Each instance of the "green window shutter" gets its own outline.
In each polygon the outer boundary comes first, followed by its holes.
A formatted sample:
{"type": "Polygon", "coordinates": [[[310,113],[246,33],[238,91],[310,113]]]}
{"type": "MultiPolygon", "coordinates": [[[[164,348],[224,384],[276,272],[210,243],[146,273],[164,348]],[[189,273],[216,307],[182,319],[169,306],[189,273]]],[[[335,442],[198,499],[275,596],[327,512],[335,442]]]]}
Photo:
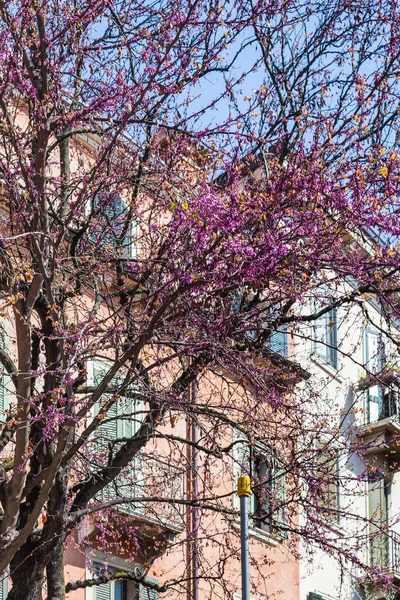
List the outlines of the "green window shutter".
{"type": "Polygon", "coordinates": [[[316,593],[310,592],[307,596],[307,600],[324,600],[322,595],[316,593]]]}
{"type": "MultiPolygon", "coordinates": [[[[103,465],[107,460],[108,442],[122,438],[131,438],[139,428],[143,419],[143,411],[144,403],[140,394],[135,394],[135,389],[130,389],[126,396],[120,396],[108,410],[106,416],[95,432],[99,449],[104,455],[103,465]]],[[[140,497],[145,495],[145,476],[143,472],[143,459],[139,453],[128,466],[121,471],[117,477],[100,492],[99,497],[102,501],[106,501],[118,498],[140,497]]],[[[97,360],[92,363],[93,385],[99,385],[109,370],[109,363],[97,360]]],[[[144,506],[140,501],[131,504],[127,503],[121,505],[120,509],[127,512],[143,512],[144,506]]],[[[106,400],[111,394],[104,394],[101,400],[94,406],[94,415],[97,415],[106,400]]],[[[114,379],[122,384],[123,378],[117,375],[114,379]]],[[[113,447],[116,452],[123,442],[113,447]]]]}
{"type": "MultiPolygon", "coordinates": [[[[119,496],[132,497],[139,497],[145,495],[145,479],[143,459],[141,454],[137,454],[130,464],[118,477],[119,491],[119,496]]],[[[140,421],[142,417],[141,403],[135,398],[123,397],[120,404],[120,416],[119,423],[121,430],[121,437],[130,438],[135,435],[140,426],[140,421]]],[[[128,504],[124,506],[125,510],[136,512],[143,512],[145,506],[140,502],[135,502],[130,505],[128,504]]]]}
{"type": "MultiPolygon", "coordinates": [[[[114,440],[119,437],[118,412],[117,402],[115,402],[108,410],[104,419],[100,424],[94,433],[95,443],[99,454],[102,458],[103,465],[106,465],[108,458],[108,446],[109,442],[114,440]]],[[[93,361],[93,385],[100,385],[102,381],[109,369],[107,362],[93,361]]],[[[100,491],[97,497],[102,503],[114,499],[118,496],[116,486],[114,481],[113,481],[100,491]]],[[[100,400],[94,405],[94,417],[98,414],[107,399],[110,397],[109,394],[104,394],[100,400]]],[[[106,594],[106,589],[102,593],[106,594]]]]}
{"type": "MultiPolygon", "coordinates": [[[[235,444],[233,448],[233,477],[234,499],[234,507],[236,510],[240,510],[240,499],[236,494],[238,480],[240,476],[246,475],[251,477],[251,455],[249,445],[244,435],[236,430],[233,430],[233,440],[235,444]]],[[[253,515],[255,506],[254,493],[248,498],[249,513],[253,515]]]]}
{"type": "MultiPolygon", "coordinates": [[[[101,423],[97,430],[100,437],[103,438],[106,446],[108,440],[115,440],[118,436],[119,432],[118,421],[118,412],[117,401],[108,410],[104,422],[101,423]]],[[[102,363],[96,360],[93,365],[93,384],[99,386],[109,369],[107,363],[102,363]]],[[[104,400],[110,396],[108,394],[104,394],[103,399],[95,404],[94,413],[96,417],[104,403],[104,400]]]]}
{"type": "Polygon", "coordinates": [[[133,399],[127,398],[122,398],[121,403],[121,421],[122,437],[131,438],[134,434],[136,429],[135,424],[135,405],[133,399]]]}
{"type": "Polygon", "coordinates": [[[379,530],[387,528],[388,517],[387,492],[385,485],[385,479],[382,478],[376,481],[370,481],[368,491],[370,528],[370,566],[377,567],[388,567],[389,538],[386,534],[379,530]]]}
{"type": "Polygon", "coordinates": [[[1,577],[0,584],[0,600],[6,600],[6,599],[8,595],[8,578],[7,574],[3,574],[1,577]]]}
{"type": "Polygon", "coordinates": [[[281,462],[274,456],[273,462],[272,475],[273,489],[276,506],[276,510],[274,516],[274,520],[278,529],[277,534],[283,539],[287,539],[287,532],[285,528],[287,524],[286,511],[286,473],[281,462]]]}
{"type": "MultiPolygon", "coordinates": [[[[9,376],[6,374],[4,372],[0,379],[0,423],[5,423],[6,419],[6,411],[9,409],[8,396],[9,376]]],[[[5,350],[7,346],[7,337],[4,328],[0,326],[0,347],[5,350]]]]}
{"type": "MultiPolygon", "coordinates": [[[[109,441],[114,440],[119,437],[118,414],[118,409],[116,401],[108,410],[106,415],[104,419],[100,424],[97,429],[97,434],[99,438],[99,443],[106,448],[109,441]]],[[[95,408],[95,415],[97,415],[104,404],[104,400],[100,403],[96,403],[95,408]]]]}
{"type": "Polygon", "coordinates": [[[339,466],[339,457],[336,449],[331,447],[326,442],[320,441],[317,444],[316,465],[317,475],[320,480],[323,507],[331,510],[325,514],[325,518],[331,521],[338,521],[340,517],[339,508],[339,483],[340,479],[339,466]]]}

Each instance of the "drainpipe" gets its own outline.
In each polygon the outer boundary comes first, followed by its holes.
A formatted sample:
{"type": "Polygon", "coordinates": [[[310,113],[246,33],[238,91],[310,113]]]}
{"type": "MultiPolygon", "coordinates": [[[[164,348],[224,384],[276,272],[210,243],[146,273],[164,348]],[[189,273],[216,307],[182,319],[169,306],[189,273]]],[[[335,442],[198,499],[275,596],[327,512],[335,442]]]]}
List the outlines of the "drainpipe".
{"type": "MultiPolygon", "coordinates": [[[[199,511],[198,506],[194,506],[193,515],[193,575],[194,579],[193,584],[193,600],[198,600],[199,594],[198,584],[199,582],[199,543],[198,539],[199,521],[199,511]]],[[[196,500],[198,496],[198,451],[195,446],[193,449],[193,496],[196,500]]],[[[193,438],[193,442],[198,445],[199,437],[199,429],[197,423],[196,417],[192,420],[193,438]]],[[[198,401],[198,383],[197,379],[193,383],[193,393],[192,397],[194,406],[198,401]]]]}
{"type": "MultiPolygon", "coordinates": [[[[188,507],[186,519],[187,535],[189,538],[186,545],[187,559],[186,559],[188,578],[186,593],[186,600],[198,600],[199,596],[198,582],[199,570],[199,544],[198,540],[199,520],[199,508],[195,506],[193,508],[188,507]]],[[[196,448],[188,444],[186,453],[187,465],[188,465],[186,478],[187,490],[187,498],[190,500],[197,498],[199,489],[198,482],[198,452],[196,448]]],[[[186,434],[188,441],[198,444],[199,436],[199,430],[196,422],[196,418],[187,417],[186,434]]],[[[198,383],[196,379],[191,385],[188,396],[188,401],[193,405],[197,404],[198,392],[198,383]]]]}
{"type": "MultiPolygon", "coordinates": [[[[192,515],[193,509],[189,506],[187,506],[186,513],[186,534],[187,538],[186,545],[186,565],[188,580],[187,578],[186,591],[186,600],[193,600],[192,561],[192,515]]],[[[186,496],[189,501],[191,500],[193,495],[192,476],[192,452],[193,448],[188,444],[186,447],[186,458],[187,462],[186,475],[186,496]]],[[[192,428],[190,418],[188,415],[186,418],[186,439],[191,442],[192,436],[192,428]]],[[[188,392],[188,403],[190,403],[191,397],[191,389],[188,392]]]]}

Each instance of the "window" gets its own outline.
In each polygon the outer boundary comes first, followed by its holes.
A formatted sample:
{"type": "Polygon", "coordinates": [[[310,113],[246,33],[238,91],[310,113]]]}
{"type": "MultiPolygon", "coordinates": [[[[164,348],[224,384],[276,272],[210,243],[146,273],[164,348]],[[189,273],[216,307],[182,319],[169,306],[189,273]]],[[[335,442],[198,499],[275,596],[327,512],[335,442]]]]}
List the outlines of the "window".
{"type": "Polygon", "coordinates": [[[284,527],[285,523],[284,512],[285,514],[286,480],[285,473],[282,465],[272,450],[266,452],[265,449],[256,449],[253,453],[253,478],[254,512],[253,517],[255,526],[263,530],[270,532],[277,530],[281,537],[287,537],[287,533],[284,527]]]}
{"type": "MultiPolygon", "coordinates": [[[[91,218],[90,231],[90,239],[96,243],[96,245],[108,247],[113,250],[117,248],[118,239],[123,233],[128,214],[128,206],[117,192],[104,192],[95,196],[93,210],[93,221],[91,218]]],[[[138,251],[137,245],[138,231],[137,223],[132,220],[119,251],[121,257],[126,258],[136,258],[138,251]]],[[[91,213],[90,207],[88,207],[87,214],[91,213]]]]}
{"type": "MultiPolygon", "coordinates": [[[[100,456],[103,467],[107,463],[109,452],[109,445],[117,439],[132,437],[140,427],[143,416],[144,405],[141,394],[131,388],[126,397],[119,397],[109,409],[104,420],[93,434],[93,441],[96,457],[100,456]]],[[[136,490],[134,496],[139,496],[143,493],[144,481],[142,459],[141,455],[137,455],[133,461],[109,484],[100,492],[97,499],[105,502],[113,499],[132,496],[132,489],[136,490]]],[[[88,367],[88,381],[94,385],[99,385],[108,371],[110,365],[105,361],[94,360],[88,367]]],[[[131,504],[122,504],[120,510],[127,512],[143,512],[143,505],[139,501],[131,504]]],[[[99,411],[111,394],[104,394],[100,401],[94,405],[94,417],[99,411]]],[[[118,375],[114,380],[118,391],[118,375]]],[[[114,445],[114,451],[118,450],[118,445],[114,445]]]]}
{"type": "MultiPolygon", "coordinates": [[[[127,590],[127,582],[122,580],[114,580],[94,587],[94,596],[93,600],[128,600],[127,590]]],[[[115,572],[115,569],[111,567],[106,567],[105,565],[98,563],[93,563],[94,571],[94,576],[98,576],[108,574],[115,572]]],[[[131,598],[129,600],[134,600],[134,595],[130,594],[131,598]]]]}
{"type": "Polygon", "coordinates": [[[287,326],[282,324],[276,331],[274,331],[271,335],[269,339],[269,347],[272,351],[277,353],[284,357],[288,357],[288,339],[287,326]]]}
{"type": "MultiPolygon", "coordinates": [[[[288,354],[288,336],[287,325],[285,324],[280,326],[276,330],[271,333],[267,344],[270,350],[287,358],[288,354]]],[[[272,320],[276,319],[279,315],[282,316],[279,306],[275,306],[274,308],[270,308],[269,312],[272,320]]]]}
{"type": "Polygon", "coordinates": [[[316,319],[314,326],[315,341],[314,350],[316,355],[327,364],[330,365],[336,369],[338,365],[337,352],[337,313],[336,309],[333,309],[316,319]]]}
{"type": "Polygon", "coordinates": [[[338,450],[325,442],[321,441],[316,443],[316,493],[319,500],[320,507],[323,512],[323,516],[330,521],[338,522],[340,518],[339,507],[340,509],[340,494],[339,477],[340,473],[339,466],[338,450]]]}
{"type": "MultiPolygon", "coordinates": [[[[158,591],[142,584],[138,584],[133,581],[119,579],[109,582],[88,588],[87,593],[87,600],[158,600],[158,591]]],[[[117,568],[97,562],[93,564],[93,577],[110,574],[124,569],[117,568]]],[[[153,578],[147,577],[144,579],[150,583],[157,584],[157,580],[153,578]]]]}
{"type": "MultiPolygon", "coordinates": [[[[242,475],[250,475],[253,492],[248,501],[249,505],[249,513],[252,519],[250,525],[265,532],[272,533],[283,539],[287,537],[285,508],[286,492],[286,475],[282,464],[273,449],[259,446],[254,449],[250,448],[246,440],[239,434],[233,434],[237,441],[234,447],[234,487],[236,488],[238,478],[242,475]]],[[[240,501],[235,493],[235,507],[238,511],[240,507],[240,501]]]]}
{"type": "Polygon", "coordinates": [[[389,556],[389,540],[388,535],[384,532],[387,528],[388,524],[388,513],[389,497],[391,489],[389,480],[381,475],[375,473],[369,476],[368,487],[368,493],[369,515],[370,523],[369,527],[370,531],[370,566],[384,568],[388,566],[389,556]]]}
{"type": "MultiPolygon", "coordinates": [[[[138,588],[137,600],[158,600],[159,595],[157,590],[153,589],[150,588],[144,585],[140,584],[138,588]]],[[[157,583],[157,580],[149,577],[147,577],[146,580],[152,583],[157,583]]]]}
{"type": "MultiPolygon", "coordinates": [[[[383,388],[377,383],[367,389],[367,415],[368,423],[372,423],[396,414],[396,404],[390,394],[384,396],[383,388]]],[[[375,329],[367,328],[365,332],[365,365],[368,375],[373,375],[378,374],[382,371],[384,363],[384,346],[380,334],[375,329]]]]}

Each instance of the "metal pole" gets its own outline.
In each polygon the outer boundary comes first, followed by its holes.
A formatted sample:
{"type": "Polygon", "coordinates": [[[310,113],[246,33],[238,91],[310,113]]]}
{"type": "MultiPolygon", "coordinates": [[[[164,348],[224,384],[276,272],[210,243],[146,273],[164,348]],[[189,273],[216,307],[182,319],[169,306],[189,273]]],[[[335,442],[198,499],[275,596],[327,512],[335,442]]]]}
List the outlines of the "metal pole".
{"type": "Polygon", "coordinates": [[[251,485],[250,478],[246,476],[241,476],[238,481],[238,488],[237,492],[240,499],[240,511],[241,533],[241,563],[242,585],[242,600],[250,600],[250,588],[249,565],[249,542],[248,519],[248,498],[251,494],[251,485]]]}
{"type": "MultiPolygon", "coordinates": [[[[198,539],[199,531],[199,511],[197,506],[193,506],[193,511],[193,573],[194,581],[193,600],[198,600],[199,596],[199,543],[198,539]]],[[[193,484],[193,496],[196,501],[199,493],[198,476],[198,466],[199,466],[197,445],[193,448],[193,467],[194,471],[193,484]]],[[[199,443],[199,430],[196,419],[196,416],[193,420],[193,441],[196,445],[199,443]]],[[[198,382],[196,378],[193,383],[193,404],[196,405],[198,400],[198,382]]]]}

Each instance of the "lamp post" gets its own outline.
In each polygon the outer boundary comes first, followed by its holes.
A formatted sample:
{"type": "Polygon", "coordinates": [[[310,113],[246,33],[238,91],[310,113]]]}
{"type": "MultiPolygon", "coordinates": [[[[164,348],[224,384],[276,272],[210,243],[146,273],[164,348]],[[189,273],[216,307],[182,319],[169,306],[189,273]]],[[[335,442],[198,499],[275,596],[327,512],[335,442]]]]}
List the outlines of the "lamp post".
{"type": "Polygon", "coordinates": [[[241,534],[241,563],[242,585],[242,600],[250,600],[250,590],[249,567],[249,542],[248,519],[248,498],[252,495],[250,477],[246,476],[241,476],[238,480],[238,484],[237,493],[240,499],[240,512],[241,534]]]}

